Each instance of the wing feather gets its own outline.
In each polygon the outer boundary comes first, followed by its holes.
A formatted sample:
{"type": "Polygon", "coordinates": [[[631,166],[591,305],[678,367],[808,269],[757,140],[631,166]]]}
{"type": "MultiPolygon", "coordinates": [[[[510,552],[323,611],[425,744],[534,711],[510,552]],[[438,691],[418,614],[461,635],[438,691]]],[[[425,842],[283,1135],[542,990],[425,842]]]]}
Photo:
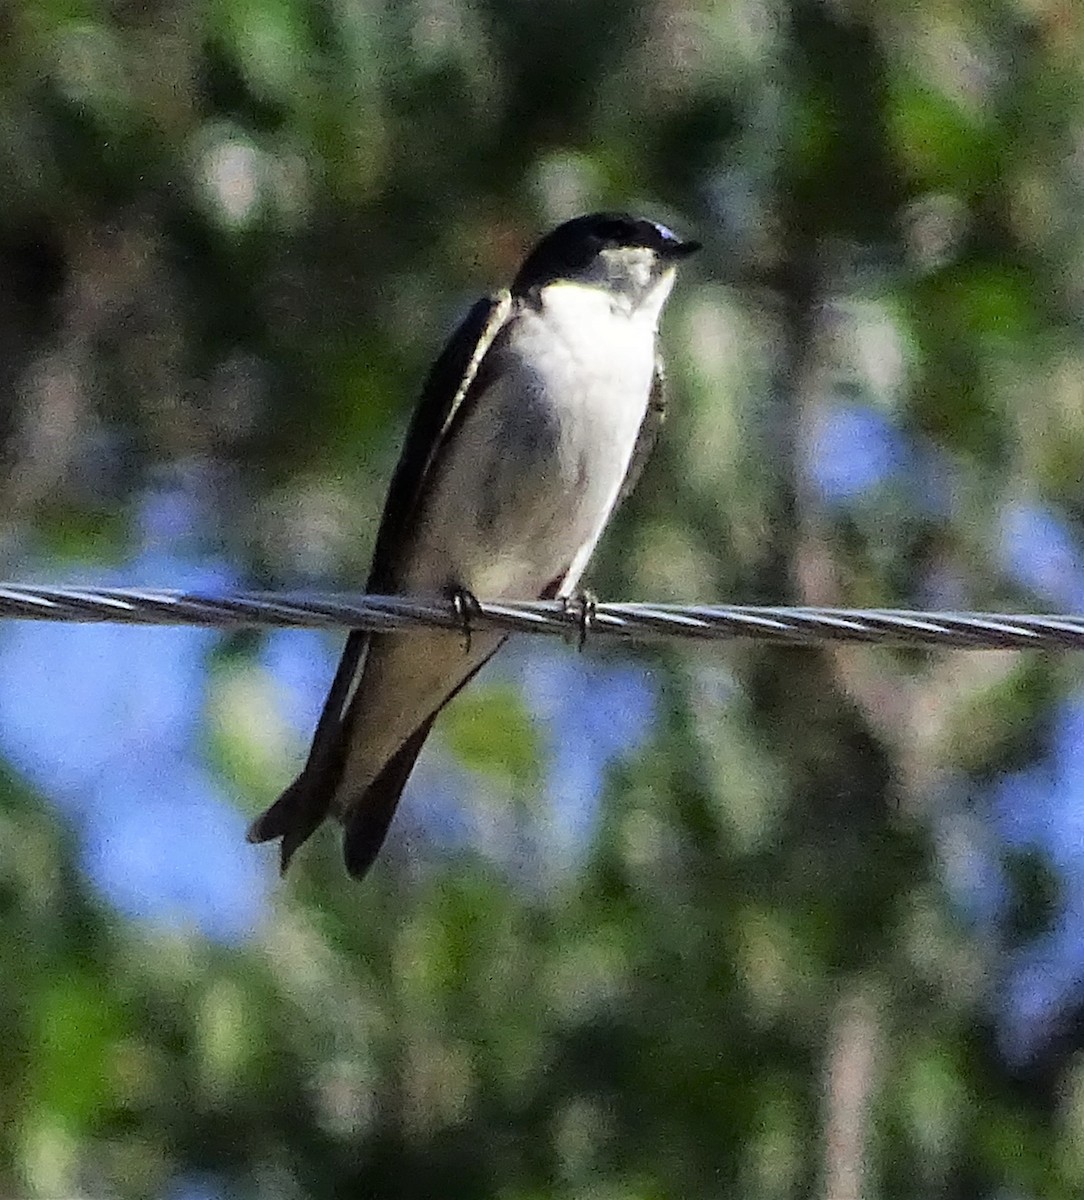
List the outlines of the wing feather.
{"type": "Polygon", "coordinates": [[[407,433],[398,464],[392,478],[375,546],[367,590],[375,593],[393,585],[399,549],[404,543],[419,499],[423,492],[434,460],[442,446],[450,426],[463,404],[477,376],[481,363],[511,311],[512,301],[509,292],[503,291],[474,305],[431,369],[407,433]]]}
{"type": "MultiPolygon", "coordinates": [[[[505,291],[476,303],[453,334],[430,371],[406,435],[404,445],[390,484],[376,541],[366,589],[369,593],[395,592],[399,566],[398,561],[434,461],[477,376],[482,361],[511,312],[511,295],[505,291]]],[[[249,841],[261,842],[281,837],[283,870],[294,852],[329,815],[347,751],[349,717],[371,636],[366,630],[350,633],[314,734],[306,764],[296,781],[249,827],[249,841]]],[[[414,734],[402,763],[413,762],[425,738],[414,734]]]]}

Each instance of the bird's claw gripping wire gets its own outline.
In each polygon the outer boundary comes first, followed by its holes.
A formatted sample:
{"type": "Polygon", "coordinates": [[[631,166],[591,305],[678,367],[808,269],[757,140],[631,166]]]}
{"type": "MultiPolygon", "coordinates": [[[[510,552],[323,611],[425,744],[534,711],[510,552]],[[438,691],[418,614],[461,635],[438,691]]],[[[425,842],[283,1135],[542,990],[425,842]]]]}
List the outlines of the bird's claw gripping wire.
{"type": "Polygon", "coordinates": [[[472,643],[472,632],[471,619],[481,616],[481,606],[476,596],[468,590],[457,585],[450,589],[451,604],[464,638],[464,654],[470,654],[472,643]]]}
{"type": "Polygon", "coordinates": [[[589,632],[593,626],[598,606],[598,599],[596,594],[589,590],[583,590],[569,597],[562,598],[563,609],[566,614],[575,614],[577,621],[577,649],[582,652],[585,646],[589,632]]]}

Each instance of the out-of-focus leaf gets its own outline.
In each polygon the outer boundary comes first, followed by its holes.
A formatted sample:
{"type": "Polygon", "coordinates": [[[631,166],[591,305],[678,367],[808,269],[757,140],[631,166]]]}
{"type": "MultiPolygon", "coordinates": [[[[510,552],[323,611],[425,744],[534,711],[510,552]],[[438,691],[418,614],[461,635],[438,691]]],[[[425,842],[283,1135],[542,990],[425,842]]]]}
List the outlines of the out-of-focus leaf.
{"type": "Polygon", "coordinates": [[[103,989],[103,979],[84,972],[74,972],[69,976],[48,985],[35,1006],[36,1043],[34,1091],[37,1102],[56,1116],[68,1121],[72,1130],[93,1130],[112,1106],[111,1057],[121,1024],[112,1002],[103,989]]]}
{"type": "Polygon", "coordinates": [[[895,80],[888,106],[888,126],[900,161],[921,188],[935,190],[943,189],[969,194],[992,184],[996,167],[995,138],[979,118],[925,80],[902,74],[895,80]]]}
{"type": "Polygon", "coordinates": [[[462,765],[491,774],[504,775],[521,785],[530,785],[538,782],[541,760],[539,736],[519,692],[504,685],[494,685],[486,688],[465,691],[449,707],[442,719],[442,735],[462,765]]]}

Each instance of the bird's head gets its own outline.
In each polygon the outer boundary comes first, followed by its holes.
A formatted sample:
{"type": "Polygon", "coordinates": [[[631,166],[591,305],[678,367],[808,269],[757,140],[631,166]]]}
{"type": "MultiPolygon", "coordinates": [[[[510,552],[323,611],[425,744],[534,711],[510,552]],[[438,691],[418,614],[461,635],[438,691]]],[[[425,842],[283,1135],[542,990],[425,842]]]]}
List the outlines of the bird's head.
{"type": "Polygon", "coordinates": [[[621,213],[598,213],[578,217],[563,223],[543,238],[527,256],[513,283],[512,293],[523,296],[554,284],[571,284],[596,287],[609,291],[617,302],[634,310],[650,296],[669,291],[677,264],[700,247],[699,242],[683,240],[661,223],[621,213]]]}

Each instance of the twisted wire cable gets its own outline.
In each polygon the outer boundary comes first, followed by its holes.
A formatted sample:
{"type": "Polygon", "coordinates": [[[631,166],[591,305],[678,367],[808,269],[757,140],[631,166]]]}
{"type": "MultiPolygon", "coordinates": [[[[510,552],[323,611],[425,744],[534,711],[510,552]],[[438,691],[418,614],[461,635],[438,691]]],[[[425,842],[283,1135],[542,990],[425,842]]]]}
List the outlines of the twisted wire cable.
{"type": "MultiPolygon", "coordinates": [[[[975,649],[1084,648],[1084,616],[714,604],[680,605],[629,602],[592,605],[587,618],[591,636],[611,636],[634,640],[679,639],[752,639],[791,644],[812,644],[827,641],[857,642],[899,646],[956,647],[975,649]]],[[[449,600],[365,595],[255,592],[221,595],[146,588],[61,587],[0,584],[0,619],[15,619],[246,628],[271,627],[366,629],[387,632],[432,627],[463,630],[463,619],[449,600]]],[[[480,601],[468,620],[471,629],[493,628],[518,633],[546,633],[578,638],[585,626],[582,605],[557,601],[480,601]]]]}

